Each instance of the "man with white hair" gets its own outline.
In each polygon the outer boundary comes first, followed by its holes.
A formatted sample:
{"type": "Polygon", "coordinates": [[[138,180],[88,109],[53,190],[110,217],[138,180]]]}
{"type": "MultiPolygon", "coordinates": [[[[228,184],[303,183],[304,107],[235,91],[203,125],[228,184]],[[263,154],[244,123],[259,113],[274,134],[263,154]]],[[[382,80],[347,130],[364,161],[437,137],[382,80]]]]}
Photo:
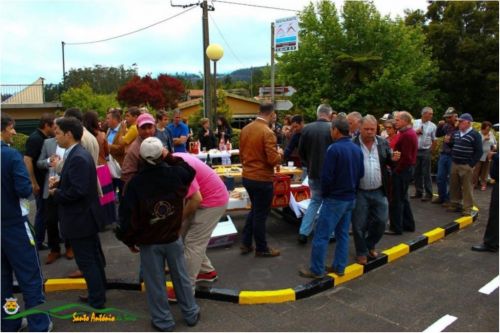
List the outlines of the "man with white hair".
{"type": "Polygon", "coordinates": [[[473,168],[479,160],[483,153],[482,144],[482,139],[479,133],[472,128],[471,124],[473,120],[472,116],[468,113],[464,113],[459,118],[458,130],[453,134],[452,141],[452,149],[451,153],[452,159],[452,164],[450,178],[450,206],[447,211],[454,212],[462,212],[462,215],[470,215],[474,203],[472,181],[473,168]],[[460,202],[463,197],[463,208],[460,207],[460,202]]]}
{"type": "Polygon", "coordinates": [[[418,147],[416,164],[414,172],[415,188],[415,194],[410,197],[413,198],[419,198],[423,201],[428,201],[432,200],[433,192],[432,193],[431,165],[431,160],[432,150],[436,141],[436,125],[431,122],[433,115],[433,109],[429,107],[424,107],[421,112],[421,119],[414,120],[413,127],[418,137],[418,147]]]}
{"type": "Polygon", "coordinates": [[[415,232],[415,223],[408,196],[408,189],[415,164],[418,144],[417,136],[413,128],[412,123],[413,118],[409,112],[405,111],[401,111],[396,114],[395,119],[395,124],[399,132],[399,137],[394,148],[394,154],[399,154],[400,156],[393,171],[392,180],[392,199],[390,203],[390,229],[385,233],[392,235],[401,235],[404,231],[415,232]]]}
{"type": "Polygon", "coordinates": [[[126,244],[133,253],[140,252],[141,262],[149,307],[152,318],[152,326],[161,331],[172,331],[176,325],[168,303],[165,274],[165,259],[168,264],[173,284],[184,319],[189,327],[197,324],[200,314],[200,309],[195,300],[191,282],[186,271],[182,240],[179,236],[184,212],[184,198],[195,175],[194,169],[181,159],[168,155],[166,160],[168,164],[163,160],[164,149],[160,139],[154,137],[144,138],[140,145],[140,157],[143,161],[144,167],[138,171],[128,183],[121,205],[120,225],[116,232],[117,238],[126,244]]]}
{"type": "Polygon", "coordinates": [[[357,112],[358,111],[354,111],[347,114],[347,120],[349,124],[349,130],[351,137],[355,137],[360,134],[359,133],[359,129],[361,125],[362,117],[361,113],[357,112]]]}

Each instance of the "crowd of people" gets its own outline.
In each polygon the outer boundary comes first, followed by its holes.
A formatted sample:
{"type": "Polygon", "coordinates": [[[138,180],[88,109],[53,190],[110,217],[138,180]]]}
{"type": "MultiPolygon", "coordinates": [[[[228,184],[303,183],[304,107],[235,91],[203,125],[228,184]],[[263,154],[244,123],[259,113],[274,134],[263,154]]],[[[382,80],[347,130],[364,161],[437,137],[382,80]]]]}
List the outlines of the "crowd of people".
{"type": "MultiPolygon", "coordinates": [[[[229,196],[225,185],[212,168],[188,152],[192,132],[182,120],[180,110],[174,111],[171,123],[167,111],[157,111],[155,117],[144,108],[132,107],[126,109],[122,120],[122,109],[110,108],[101,123],[96,112],[69,108],[62,117],[46,114],[41,117],[39,127],[27,140],[24,158],[10,146],[15,131],[13,118],[3,112],[1,122],[2,168],[2,302],[13,296],[13,274],[24,295],[26,309],[45,303],[38,250],[50,249],[44,264],[52,264],[63,256],[60,244],[64,240],[66,259],[75,259],[78,269],[70,277],[84,277],[89,292],[79,298],[98,310],[104,308],[106,301],[106,265],[99,234],[108,225],[116,223],[115,235],[134,253],[140,253],[141,277],[145,283],[148,303],[154,328],[164,331],[174,330],[175,323],[167,300],[178,302],[184,319],[189,326],[197,325],[201,311],[194,297],[196,282],[216,280],[219,275],[205,252],[213,231],[227,207],[229,196]],[[29,222],[26,201],[32,194],[35,198],[36,210],[33,229],[29,222]],[[165,269],[169,271],[175,289],[165,290],[165,269]],[[100,173],[105,169],[109,182],[100,173]],[[114,200],[103,200],[109,193],[114,200]]],[[[432,122],[433,109],[425,106],[416,120],[406,111],[391,112],[380,119],[354,111],[348,114],[335,112],[329,105],[321,104],[317,109],[317,120],[306,125],[301,115],[285,117],[285,125],[279,124],[273,104],[262,104],[256,119],[241,130],[239,145],[243,184],[252,203],[241,234],[241,255],[254,253],[256,257],[274,257],[282,255],[280,250],[267,244],[266,221],[272,207],[274,167],[289,160],[302,169],[311,193],[311,200],[299,227],[298,242],[305,245],[313,233],[310,266],[299,271],[302,277],[319,278],[328,273],[343,275],[348,262],[350,228],[353,235],[357,263],[363,265],[378,256],[377,245],[384,234],[395,235],[416,231],[410,198],[443,205],[449,211],[470,215],[474,204],[474,189],[485,190],[492,160],[491,177],[496,180],[493,190],[488,224],[483,243],[472,247],[475,251],[498,251],[498,199],[498,161],[495,138],[491,122],[483,121],[480,133],[472,128],[472,115],[449,108],[437,125],[432,122]],[[431,175],[431,159],[438,137],[444,137],[439,157],[437,178],[438,196],[433,195],[431,175]],[[332,239],[336,241],[334,258],[331,265],[325,265],[326,252],[332,239]],[[408,194],[412,180],[415,188],[413,195],[408,194]]],[[[213,131],[207,118],[201,119],[198,139],[202,147],[209,150],[230,142],[233,130],[225,118],[219,117],[213,131]]],[[[28,316],[29,330],[47,332],[53,325],[46,314],[28,316]]],[[[3,320],[6,314],[2,310],[2,327],[13,331],[20,328],[20,320],[3,320]]]]}

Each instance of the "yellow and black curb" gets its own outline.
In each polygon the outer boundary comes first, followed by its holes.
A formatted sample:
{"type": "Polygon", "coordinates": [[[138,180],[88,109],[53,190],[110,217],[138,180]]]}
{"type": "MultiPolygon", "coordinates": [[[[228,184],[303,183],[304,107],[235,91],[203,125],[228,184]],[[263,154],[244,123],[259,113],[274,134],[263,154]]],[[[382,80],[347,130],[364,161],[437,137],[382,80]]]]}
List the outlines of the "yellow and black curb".
{"type": "MultiPolygon", "coordinates": [[[[200,286],[196,287],[196,298],[230,302],[241,304],[256,304],[279,303],[299,300],[316,294],[339,285],[356,278],[386,264],[394,261],[406,255],[430,244],[472,224],[478,217],[478,209],[474,207],[472,215],[459,218],[452,222],[424,233],[413,240],[396,245],[383,251],[376,259],[370,260],[366,265],[352,264],[347,267],[343,276],[332,273],[322,278],[312,280],[308,283],[299,285],[293,288],[263,291],[249,291],[200,286]]],[[[46,292],[77,290],[86,290],[85,279],[47,279],[44,285],[46,292]]],[[[117,280],[108,280],[106,289],[145,291],[144,283],[133,283],[117,280]]],[[[167,288],[173,288],[170,280],[167,284],[167,288]]]]}

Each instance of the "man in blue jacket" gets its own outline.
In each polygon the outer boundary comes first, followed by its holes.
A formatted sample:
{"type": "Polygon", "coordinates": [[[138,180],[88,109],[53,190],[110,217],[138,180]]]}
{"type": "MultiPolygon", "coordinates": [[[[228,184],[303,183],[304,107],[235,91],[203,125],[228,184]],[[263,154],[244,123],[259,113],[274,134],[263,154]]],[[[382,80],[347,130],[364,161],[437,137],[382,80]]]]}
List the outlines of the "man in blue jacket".
{"type": "MultiPolygon", "coordinates": [[[[13,273],[22,291],[26,310],[46,302],[43,290],[43,282],[39,260],[35,245],[35,239],[28,220],[28,212],[23,199],[27,199],[33,191],[29,175],[20,153],[9,146],[16,132],[14,128],[14,119],[7,114],[2,113],[1,118],[1,225],[2,287],[1,292],[2,306],[1,325],[2,331],[18,331],[21,327],[21,319],[9,320],[4,318],[19,311],[19,307],[13,292],[13,273]],[[7,301],[12,307],[6,306],[7,301]]],[[[47,331],[52,330],[52,324],[48,315],[44,314],[36,314],[28,316],[28,331],[47,331]]]]}
{"type": "Polygon", "coordinates": [[[356,191],[359,185],[360,180],[364,175],[364,167],[363,154],[359,146],[352,142],[349,132],[349,124],[344,117],[333,120],[331,132],[334,143],[329,146],[325,158],[321,178],[321,189],[323,201],[312,243],[312,248],[310,264],[310,269],[300,269],[299,274],[304,277],[311,278],[322,278],[325,274],[325,259],[330,237],[334,230],[337,240],[335,254],[332,266],[326,269],[330,272],[342,276],[347,265],[349,248],[349,228],[352,211],[355,205],[356,191]]]}

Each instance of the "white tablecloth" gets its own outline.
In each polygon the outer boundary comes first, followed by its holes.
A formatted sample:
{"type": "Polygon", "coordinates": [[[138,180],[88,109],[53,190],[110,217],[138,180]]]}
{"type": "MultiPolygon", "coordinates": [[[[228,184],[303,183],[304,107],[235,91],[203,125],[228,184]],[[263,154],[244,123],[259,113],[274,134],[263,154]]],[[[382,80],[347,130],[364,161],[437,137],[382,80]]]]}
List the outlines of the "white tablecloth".
{"type": "Polygon", "coordinates": [[[229,157],[233,155],[239,155],[239,149],[232,149],[234,150],[226,151],[219,151],[212,153],[208,152],[206,153],[202,152],[193,155],[196,156],[196,157],[202,160],[206,160],[208,154],[209,154],[211,158],[216,158],[229,157]]]}

